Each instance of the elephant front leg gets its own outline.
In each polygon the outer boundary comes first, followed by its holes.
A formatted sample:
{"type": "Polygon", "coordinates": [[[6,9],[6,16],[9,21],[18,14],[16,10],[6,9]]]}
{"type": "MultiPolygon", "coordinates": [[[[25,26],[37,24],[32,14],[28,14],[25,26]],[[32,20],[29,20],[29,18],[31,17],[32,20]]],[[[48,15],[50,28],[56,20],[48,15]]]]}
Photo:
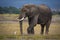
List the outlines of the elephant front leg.
{"type": "Polygon", "coordinates": [[[36,23],[35,22],[31,22],[28,28],[27,29],[28,34],[34,34],[34,26],[36,26],[36,23]]]}
{"type": "Polygon", "coordinates": [[[30,28],[29,26],[27,30],[28,34],[34,34],[34,27],[30,28]]]}
{"type": "MultiPolygon", "coordinates": [[[[34,33],[34,27],[31,28],[31,30],[29,26],[27,30],[29,35],[29,33],[35,34],[34,33]]],[[[29,25],[30,25],[33,18],[28,17],[28,19],[29,25]]],[[[33,25],[33,24],[32,23],[32,25],[33,25]]]]}
{"type": "Polygon", "coordinates": [[[31,31],[32,34],[34,34],[34,26],[31,31]]]}
{"type": "Polygon", "coordinates": [[[29,19],[29,26],[27,30],[28,34],[34,34],[34,26],[36,26],[38,17],[37,15],[29,19]]]}

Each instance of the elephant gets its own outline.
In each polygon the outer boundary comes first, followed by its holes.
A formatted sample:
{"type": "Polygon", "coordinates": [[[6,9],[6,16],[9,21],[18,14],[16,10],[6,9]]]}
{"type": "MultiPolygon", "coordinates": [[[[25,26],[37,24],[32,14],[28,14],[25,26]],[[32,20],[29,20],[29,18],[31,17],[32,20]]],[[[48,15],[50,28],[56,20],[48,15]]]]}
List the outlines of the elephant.
{"type": "Polygon", "coordinates": [[[47,35],[49,31],[49,27],[51,23],[52,15],[52,11],[51,10],[47,5],[43,4],[38,5],[30,4],[27,4],[23,5],[23,6],[20,11],[21,12],[18,18],[19,19],[20,27],[21,34],[23,34],[22,29],[22,23],[25,18],[28,17],[28,21],[29,27],[27,29],[27,33],[30,34],[34,34],[34,28],[37,24],[41,25],[41,34],[43,34],[44,32],[44,28],[46,25],[46,31],[45,32],[47,35]]]}

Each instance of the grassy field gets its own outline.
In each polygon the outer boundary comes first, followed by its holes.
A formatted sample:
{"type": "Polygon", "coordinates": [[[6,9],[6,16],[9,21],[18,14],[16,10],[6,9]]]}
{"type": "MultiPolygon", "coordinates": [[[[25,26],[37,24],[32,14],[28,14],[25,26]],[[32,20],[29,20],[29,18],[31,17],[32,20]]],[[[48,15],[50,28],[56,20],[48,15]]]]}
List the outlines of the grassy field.
{"type": "Polygon", "coordinates": [[[0,14],[0,38],[1,40],[20,40],[21,39],[21,40],[37,40],[37,39],[40,40],[40,39],[42,40],[43,39],[44,40],[45,39],[46,40],[46,39],[50,39],[51,40],[51,39],[58,39],[59,40],[60,39],[60,21],[59,21],[60,19],[58,19],[58,18],[60,18],[60,15],[58,16],[58,15],[53,16],[52,20],[53,19],[50,26],[49,33],[47,36],[45,34],[43,36],[42,35],[40,35],[40,25],[37,25],[34,29],[35,30],[35,34],[34,35],[27,35],[27,29],[29,25],[28,25],[28,22],[27,21],[26,22],[25,21],[23,22],[23,33],[25,35],[21,36],[21,34],[20,34],[20,27],[19,27],[19,23],[16,18],[18,17],[18,14],[0,14]],[[57,18],[57,19],[56,18],[57,18]]]}

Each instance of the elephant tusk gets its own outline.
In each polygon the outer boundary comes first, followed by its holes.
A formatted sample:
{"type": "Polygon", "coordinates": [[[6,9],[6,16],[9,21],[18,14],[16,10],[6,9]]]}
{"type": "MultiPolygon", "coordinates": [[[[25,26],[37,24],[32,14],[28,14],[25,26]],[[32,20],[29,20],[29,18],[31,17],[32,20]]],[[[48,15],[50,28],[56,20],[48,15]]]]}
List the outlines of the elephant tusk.
{"type": "Polygon", "coordinates": [[[20,21],[24,20],[24,16],[23,18],[19,19],[19,21],[20,21]]]}
{"type": "Polygon", "coordinates": [[[19,21],[18,17],[15,19],[19,21]]]}

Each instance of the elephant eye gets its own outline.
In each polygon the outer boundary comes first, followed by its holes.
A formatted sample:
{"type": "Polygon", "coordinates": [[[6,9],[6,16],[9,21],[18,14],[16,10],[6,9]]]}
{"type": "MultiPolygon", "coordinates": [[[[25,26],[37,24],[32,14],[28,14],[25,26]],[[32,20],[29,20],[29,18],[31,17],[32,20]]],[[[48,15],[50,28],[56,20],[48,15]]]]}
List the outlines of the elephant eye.
{"type": "Polygon", "coordinates": [[[29,12],[29,9],[25,8],[25,9],[20,10],[23,12],[29,12]]]}
{"type": "Polygon", "coordinates": [[[28,11],[25,9],[20,10],[23,12],[24,12],[28,11]]]}

